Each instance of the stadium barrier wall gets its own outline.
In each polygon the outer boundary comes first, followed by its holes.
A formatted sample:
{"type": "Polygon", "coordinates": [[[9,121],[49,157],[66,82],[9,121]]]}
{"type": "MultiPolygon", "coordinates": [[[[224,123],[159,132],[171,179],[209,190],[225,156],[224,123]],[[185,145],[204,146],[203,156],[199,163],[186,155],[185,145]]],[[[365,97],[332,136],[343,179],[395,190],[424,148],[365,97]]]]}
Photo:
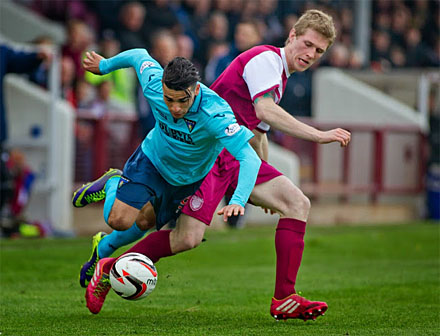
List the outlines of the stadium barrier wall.
{"type": "Polygon", "coordinates": [[[282,146],[298,153],[302,164],[301,186],[306,194],[315,198],[328,195],[341,195],[340,200],[347,201],[349,196],[365,194],[368,202],[377,203],[382,195],[418,195],[424,190],[424,178],[426,170],[427,151],[426,146],[426,136],[416,126],[394,126],[388,125],[378,126],[343,123],[325,123],[306,118],[300,118],[300,120],[319,129],[326,130],[341,127],[348,130],[352,133],[352,139],[348,147],[342,148],[337,143],[321,145],[283,135],[277,140],[282,146]]]}
{"type": "MultiPolygon", "coordinates": [[[[424,133],[429,129],[428,116],[426,111],[422,113],[373,87],[345,73],[341,70],[333,68],[320,68],[314,73],[313,82],[312,117],[319,122],[337,123],[340,122],[364,125],[379,126],[388,125],[393,126],[397,125],[402,126],[418,126],[424,133]]],[[[396,86],[400,85],[396,80],[396,86]]]]}
{"type": "Polygon", "coordinates": [[[40,16],[23,6],[17,4],[9,0],[0,0],[0,33],[6,38],[15,42],[28,43],[41,36],[48,36],[58,45],[63,45],[66,39],[66,34],[64,26],[40,16]]]}
{"type": "Polygon", "coordinates": [[[22,151],[25,155],[27,163],[35,174],[36,178],[25,214],[28,220],[49,221],[56,234],[63,235],[69,235],[73,233],[71,197],[73,177],[73,140],[74,112],[68,103],[62,100],[53,101],[53,94],[31,83],[20,76],[10,74],[5,77],[4,88],[9,134],[9,138],[7,144],[8,148],[16,148],[22,151]]]}

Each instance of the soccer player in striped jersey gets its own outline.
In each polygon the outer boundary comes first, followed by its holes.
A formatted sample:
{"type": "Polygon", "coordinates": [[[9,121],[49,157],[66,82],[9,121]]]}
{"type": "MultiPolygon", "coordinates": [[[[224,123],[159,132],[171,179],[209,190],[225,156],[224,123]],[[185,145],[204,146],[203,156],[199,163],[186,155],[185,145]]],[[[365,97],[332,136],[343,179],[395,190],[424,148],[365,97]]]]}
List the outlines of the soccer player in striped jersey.
{"type": "MultiPolygon", "coordinates": [[[[304,320],[313,319],[323,314],[328,309],[325,302],[310,301],[296,294],[295,284],[303,253],[305,229],[310,207],[310,201],[297,186],[266,162],[268,157],[268,144],[266,132],[272,127],[291,136],[323,144],[337,142],[347,147],[351,136],[349,132],[339,128],[326,131],[321,131],[299,121],[278,105],[282,97],[288,78],[296,71],[305,71],[325,53],[334,41],[336,34],[332,18],[323,12],[316,10],[308,10],[298,20],[290,32],[284,48],[279,48],[268,45],[257,46],[239,55],[210,87],[230,104],[239,124],[247,126],[256,135],[250,142],[263,161],[254,188],[251,194],[250,202],[280,215],[275,235],[275,243],[277,258],[275,290],[270,309],[271,315],[277,319],[299,318],[304,320]]],[[[197,192],[187,202],[182,212],[180,221],[209,225],[216,208],[225,193],[230,194],[237,182],[237,161],[224,149],[217,161],[223,165],[216,164],[206,178],[197,192]]]]}

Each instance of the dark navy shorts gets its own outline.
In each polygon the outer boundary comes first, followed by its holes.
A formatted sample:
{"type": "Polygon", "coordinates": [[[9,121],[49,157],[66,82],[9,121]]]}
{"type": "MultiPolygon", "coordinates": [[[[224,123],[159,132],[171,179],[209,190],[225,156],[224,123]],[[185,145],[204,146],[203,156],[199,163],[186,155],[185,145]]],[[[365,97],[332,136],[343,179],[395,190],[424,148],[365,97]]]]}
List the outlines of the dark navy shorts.
{"type": "Polygon", "coordinates": [[[173,219],[177,219],[186,201],[199,187],[203,179],[188,185],[180,186],[174,186],[168,183],[160,174],[147,156],[143,152],[140,145],[126,163],[119,184],[116,196],[117,199],[140,210],[147,202],[152,201],[156,215],[156,226],[158,230],[168,222],[173,219]]]}

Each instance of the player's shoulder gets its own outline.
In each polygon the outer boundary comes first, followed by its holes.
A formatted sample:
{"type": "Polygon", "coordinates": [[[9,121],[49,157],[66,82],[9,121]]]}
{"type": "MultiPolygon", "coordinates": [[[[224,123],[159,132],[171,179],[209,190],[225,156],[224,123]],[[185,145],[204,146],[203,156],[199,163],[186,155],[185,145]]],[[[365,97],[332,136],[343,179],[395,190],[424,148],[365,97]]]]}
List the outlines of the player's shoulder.
{"type": "Polygon", "coordinates": [[[242,62],[246,63],[253,59],[257,57],[260,58],[262,57],[269,58],[275,61],[281,60],[281,49],[277,47],[269,45],[260,45],[252,48],[242,53],[239,57],[240,57],[242,62]]]}
{"type": "Polygon", "coordinates": [[[233,115],[232,109],[230,107],[228,103],[215,92],[203,84],[200,84],[200,96],[201,94],[200,109],[201,115],[205,118],[209,119],[213,118],[220,113],[229,113],[233,115]]]}

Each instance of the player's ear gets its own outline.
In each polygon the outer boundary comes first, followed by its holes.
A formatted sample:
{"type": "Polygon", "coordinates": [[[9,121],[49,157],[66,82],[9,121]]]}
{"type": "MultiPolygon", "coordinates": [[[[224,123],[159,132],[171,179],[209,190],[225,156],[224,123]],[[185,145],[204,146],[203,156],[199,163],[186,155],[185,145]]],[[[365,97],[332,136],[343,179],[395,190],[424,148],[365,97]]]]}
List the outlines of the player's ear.
{"type": "Polygon", "coordinates": [[[199,93],[200,89],[200,84],[197,84],[195,90],[195,95],[196,97],[199,93]]]}
{"type": "Polygon", "coordinates": [[[296,33],[295,28],[292,28],[289,33],[289,43],[290,43],[295,39],[296,35],[296,33]]]}

